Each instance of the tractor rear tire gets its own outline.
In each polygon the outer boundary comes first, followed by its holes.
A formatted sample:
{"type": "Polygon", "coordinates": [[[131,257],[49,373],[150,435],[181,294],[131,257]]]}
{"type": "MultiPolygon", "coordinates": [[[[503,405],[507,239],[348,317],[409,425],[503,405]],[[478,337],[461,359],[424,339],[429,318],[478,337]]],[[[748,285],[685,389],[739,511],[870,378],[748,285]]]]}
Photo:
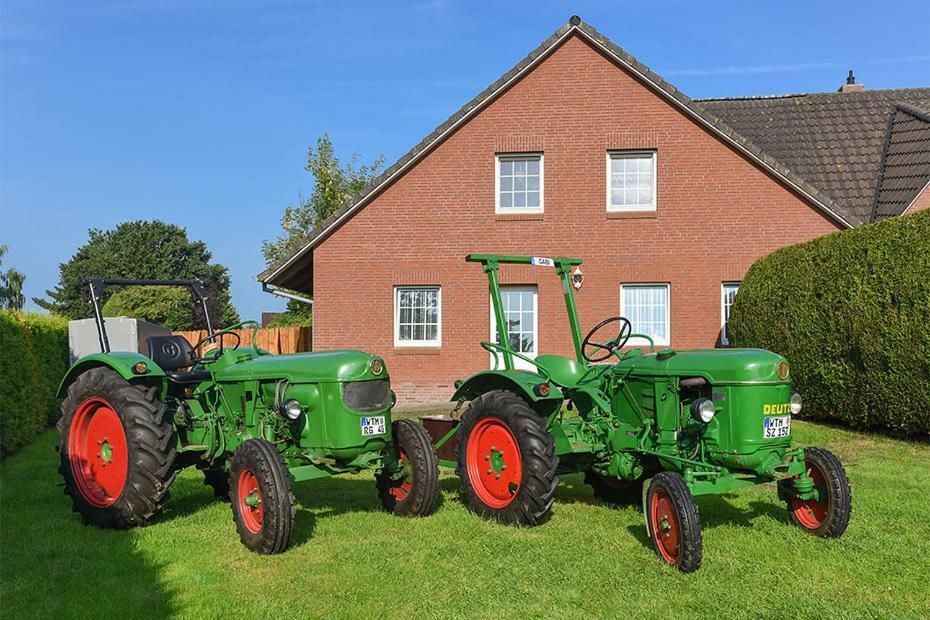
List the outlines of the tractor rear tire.
{"type": "Polygon", "coordinates": [[[230,496],[234,520],[242,543],[250,550],[260,554],[276,554],[286,550],[292,541],[296,509],[290,474],[281,456],[273,444],[263,439],[249,439],[238,446],[231,460],[229,475],[230,496]]]}
{"type": "Polygon", "coordinates": [[[639,504],[642,499],[642,489],[643,483],[642,479],[632,481],[614,478],[602,475],[590,470],[586,470],[584,482],[592,487],[593,493],[596,498],[608,504],[618,506],[639,504]]]}
{"type": "Polygon", "coordinates": [[[646,501],[646,516],[649,533],[656,551],[661,560],[684,573],[692,573],[700,568],[702,557],[702,537],[698,510],[690,491],[681,475],[676,472],[665,471],[659,473],[653,478],[648,490],[646,501]]]}
{"type": "Polygon", "coordinates": [[[412,420],[397,420],[392,425],[393,445],[396,449],[405,469],[405,478],[393,479],[390,471],[382,470],[376,477],[376,484],[380,501],[385,509],[399,516],[427,516],[435,511],[439,497],[439,473],[437,457],[430,436],[424,428],[412,420]]]}
{"type": "MultiPolygon", "coordinates": [[[[838,458],[831,452],[823,448],[809,447],[804,449],[808,475],[813,478],[816,487],[826,491],[826,501],[800,500],[794,497],[788,500],[787,506],[790,519],[795,525],[816,536],[824,538],[839,538],[848,527],[852,510],[852,498],[851,489],[844,469],[838,458]]],[[[793,491],[788,491],[788,495],[793,495],[793,491]]]]}
{"type": "Polygon", "coordinates": [[[521,396],[506,390],[494,390],[473,399],[461,419],[461,424],[457,432],[457,473],[461,482],[460,492],[466,505],[479,515],[505,524],[530,527],[544,522],[550,517],[557,481],[558,458],[555,454],[553,437],[546,429],[545,420],[538,415],[521,396]]]}
{"type": "Polygon", "coordinates": [[[230,499],[229,494],[230,490],[229,483],[229,476],[227,472],[219,469],[203,469],[204,479],[203,484],[211,488],[215,497],[220,500],[228,502],[230,499]]]}
{"type": "Polygon", "coordinates": [[[157,388],[130,384],[112,369],[97,366],[83,373],[69,386],[66,397],[61,406],[62,416],[57,424],[60,440],[57,450],[60,458],[59,472],[65,481],[64,493],[71,497],[74,511],[79,513],[85,522],[107,528],[123,529],[147,524],[162,510],[169,497],[169,488],[175,477],[174,429],[165,404],[158,399],[157,388]]]}

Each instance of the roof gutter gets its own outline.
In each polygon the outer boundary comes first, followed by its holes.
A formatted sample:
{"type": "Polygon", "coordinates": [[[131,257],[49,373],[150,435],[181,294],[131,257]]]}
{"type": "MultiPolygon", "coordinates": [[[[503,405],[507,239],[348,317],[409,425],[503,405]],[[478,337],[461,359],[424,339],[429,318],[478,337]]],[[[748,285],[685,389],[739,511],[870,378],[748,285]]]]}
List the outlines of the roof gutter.
{"type": "Polygon", "coordinates": [[[275,286],[262,282],[262,290],[273,295],[307,304],[313,306],[313,301],[312,299],[295,294],[275,286]]]}

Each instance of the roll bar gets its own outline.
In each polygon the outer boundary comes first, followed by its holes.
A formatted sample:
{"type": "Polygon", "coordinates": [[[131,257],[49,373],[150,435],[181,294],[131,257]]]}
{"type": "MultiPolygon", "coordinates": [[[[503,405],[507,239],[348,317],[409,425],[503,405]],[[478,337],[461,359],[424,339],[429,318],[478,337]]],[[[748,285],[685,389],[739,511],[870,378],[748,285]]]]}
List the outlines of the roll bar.
{"type": "Polygon", "coordinates": [[[94,311],[100,345],[102,353],[109,353],[110,349],[101,304],[104,288],[108,286],[181,286],[189,288],[194,299],[201,304],[207,326],[208,335],[213,336],[214,332],[207,304],[206,290],[203,282],[198,279],[177,279],[169,280],[147,279],[86,279],[81,281],[81,286],[88,286],[94,311]]]}

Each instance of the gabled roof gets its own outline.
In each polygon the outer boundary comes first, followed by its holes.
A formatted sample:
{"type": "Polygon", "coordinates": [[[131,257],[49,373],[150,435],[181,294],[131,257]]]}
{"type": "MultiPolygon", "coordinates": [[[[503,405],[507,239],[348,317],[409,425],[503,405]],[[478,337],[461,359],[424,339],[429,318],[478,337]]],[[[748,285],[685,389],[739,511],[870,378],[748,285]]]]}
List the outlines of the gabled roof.
{"type": "Polygon", "coordinates": [[[892,115],[888,125],[886,144],[882,159],[881,172],[876,193],[872,216],[873,221],[901,214],[930,182],[930,111],[899,103],[892,115]]]}
{"type": "Polygon", "coordinates": [[[363,189],[360,193],[307,235],[292,251],[257,276],[257,280],[270,285],[306,292],[312,287],[308,270],[312,260],[311,250],[344,222],[431,151],[460,126],[495,99],[572,36],[578,36],[602,51],[678,109],[799,193],[841,225],[850,227],[860,222],[848,217],[832,198],[823,193],[706,108],[695,102],[577,16],[573,17],[544,41],[524,59],[455,113],[363,189]]]}
{"type": "Polygon", "coordinates": [[[751,97],[695,100],[695,103],[736,129],[832,199],[847,220],[857,225],[871,221],[889,127],[889,118],[898,107],[911,105],[930,110],[930,88],[903,89],[787,95],[774,97],[751,97]]]}

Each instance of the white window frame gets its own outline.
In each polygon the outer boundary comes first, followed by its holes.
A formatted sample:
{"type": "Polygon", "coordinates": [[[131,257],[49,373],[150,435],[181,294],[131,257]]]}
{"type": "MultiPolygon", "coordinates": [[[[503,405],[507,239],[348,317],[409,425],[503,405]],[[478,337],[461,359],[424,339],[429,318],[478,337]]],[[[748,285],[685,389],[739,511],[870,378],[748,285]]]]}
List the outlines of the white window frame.
{"type": "Polygon", "coordinates": [[[495,214],[531,214],[544,212],[544,154],[541,152],[526,152],[524,153],[497,153],[495,156],[495,214]],[[539,162],[539,207],[501,207],[500,202],[500,170],[502,161],[512,161],[530,158],[538,158],[539,162]]]}
{"type": "Polygon", "coordinates": [[[442,290],[441,286],[431,285],[398,285],[394,287],[394,314],[393,318],[394,336],[394,346],[399,348],[404,347],[440,347],[442,342],[442,290]],[[433,290],[437,292],[437,328],[436,339],[432,340],[400,340],[400,310],[399,306],[400,292],[407,290],[433,290]]]}
{"type": "Polygon", "coordinates": [[[720,345],[726,347],[730,345],[729,339],[726,332],[726,328],[728,321],[726,306],[727,292],[729,288],[736,288],[737,294],[741,283],[740,281],[726,281],[721,283],[721,303],[720,307],[721,311],[721,320],[720,345]]]}
{"type": "MultiPolygon", "coordinates": [[[[533,296],[533,338],[535,353],[531,355],[526,353],[521,354],[533,359],[539,355],[538,286],[536,285],[501,285],[500,289],[502,300],[503,301],[503,291],[520,292],[530,292],[533,296]]],[[[496,329],[496,319],[492,300],[489,295],[490,315],[490,323],[489,340],[495,343],[496,329]]],[[[535,366],[524,360],[514,357],[514,368],[535,371],[535,366]]],[[[494,362],[495,356],[499,358],[498,368],[503,370],[503,353],[490,353],[490,360],[491,368],[494,368],[494,362]]]]}
{"type": "Polygon", "coordinates": [[[656,150],[607,150],[606,155],[606,211],[611,212],[649,212],[657,210],[657,162],[658,156],[656,150]],[[653,179],[652,190],[652,204],[631,206],[623,205],[613,205],[611,201],[612,160],[626,158],[642,158],[647,156],[651,157],[653,166],[652,175],[653,179]]]}
{"type": "MultiPolygon", "coordinates": [[[[630,282],[626,283],[622,283],[620,289],[620,316],[626,316],[624,304],[624,288],[665,288],[667,302],[666,306],[665,325],[666,338],[662,339],[657,338],[653,340],[655,345],[670,346],[671,340],[671,312],[672,300],[670,287],[670,283],[664,282],[630,282]]],[[[628,346],[641,346],[648,345],[648,341],[641,338],[631,338],[628,343],[628,346]]],[[[635,325],[632,330],[636,333],[635,325]]]]}

